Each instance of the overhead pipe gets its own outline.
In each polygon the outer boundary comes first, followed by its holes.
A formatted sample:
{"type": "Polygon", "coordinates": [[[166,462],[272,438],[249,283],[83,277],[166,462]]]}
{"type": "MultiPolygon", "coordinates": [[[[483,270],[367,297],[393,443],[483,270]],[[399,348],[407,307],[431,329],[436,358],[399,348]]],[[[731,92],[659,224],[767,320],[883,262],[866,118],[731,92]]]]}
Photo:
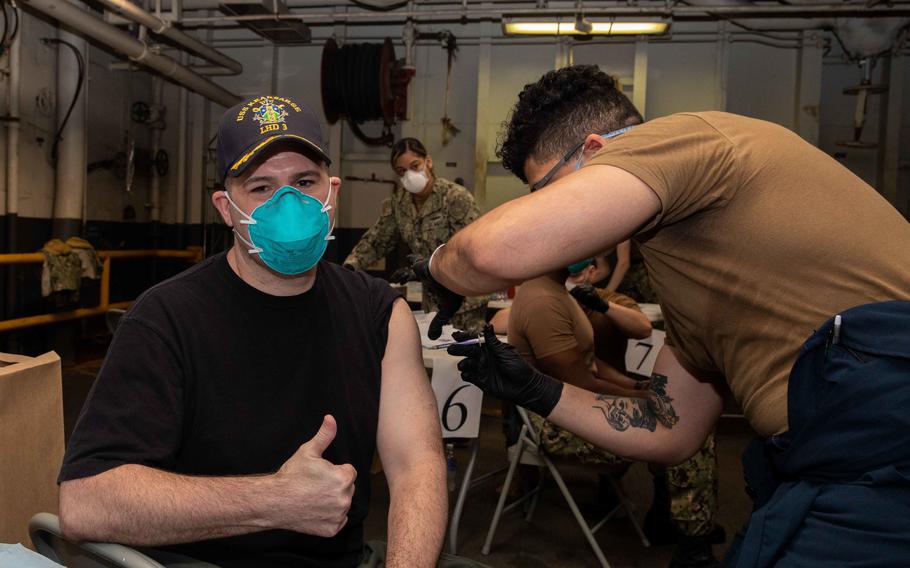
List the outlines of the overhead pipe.
{"type": "MultiPolygon", "coordinates": [[[[897,17],[870,18],[865,14],[857,14],[863,17],[847,18],[833,16],[782,20],[768,19],[731,20],[732,23],[744,29],[764,31],[786,31],[820,29],[834,31],[843,43],[851,57],[862,58],[878,55],[890,49],[896,41],[901,30],[910,23],[910,19],[897,17]]],[[[714,9],[718,4],[747,10],[754,5],[748,0],[686,0],[688,5],[714,9]]],[[[825,0],[790,0],[790,8],[803,9],[812,11],[822,8],[825,0]]]]}
{"type": "MultiPolygon", "coordinates": [[[[725,5],[716,3],[702,6],[671,6],[661,3],[648,6],[626,6],[586,8],[585,14],[592,17],[627,16],[658,16],[672,18],[699,18],[714,16],[749,18],[764,16],[784,17],[818,15],[831,16],[855,16],[867,18],[910,16],[910,4],[904,3],[891,5],[867,7],[863,4],[835,4],[796,6],[792,5],[757,5],[749,3],[742,5],[725,5]]],[[[182,22],[188,24],[280,20],[299,21],[309,24],[320,22],[348,22],[365,21],[372,23],[406,20],[425,21],[476,19],[500,19],[505,16],[524,17],[552,15],[573,15],[573,10],[565,8],[522,8],[509,9],[490,9],[412,10],[377,13],[369,11],[338,13],[316,13],[302,12],[287,14],[230,15],[187,17],[182,22]]]]}
{"type": "MultiPolygon", "coordinates": [[[[499,10],[506,11],[530,9],[527,2],[523,4],[514,0],[469,0],[465,1],[451,0],[421,0],[420,5],[424,7],[436,7],[449,5],[460,9],[465,6],[489,5],[494,4],[500,6],[499,10]]],[[[223,2],[219,0],[162,0],[162,7],[173,10],[175,4],[179,4],[182,11],[217,10],[223,2]]],[[[286,7],[290,9],[300,8],[319,9],[317,8],[351,7],[351,0],[283,0],[286,7]]],[[[839,5],[831,0],[789,0],[786,4],[814,5],[818,6],[839,5]]],[[[646,2],[637,3],[640,5],[669,9],[665,2],[646,2]]],[[[906,0],[900,0],[889,3],[894,5],[907,4],[906,0]]],[[[856,2],[853,6],[858,9],[864,9],[864,3],[856,2]]],[[[722,5],[724,1],[714,1],[711,5],[722,5]]],[[[626,2],[617,2],[615,6],[626,6],[626,2]]],[[[393,14],[402,12],[393,10],[385,13],[393,14]]],[[[378,16],[376,9],[368,12],[378,16]]],[[[602,4],[598,8],[606,8],[610,7],[602,4]]],[[[574,8],[566,9],[574,14],[574,8]]],[[[584,6],[587,14],[588,6],[584,6]]]]}
{"type": "MultiPolygon", "coordinates": [[[[234,72],[221,66],[215,65],[188,65],[181,63],[194,73],[205,76],[223,76],[234,75],[234,72]]],[[[128,62],[114,62],[108,64],[108,69],[112,71],[127,71],[137,68],[135,64],[128,62]]],[[[266,40],[262,40],[262,45],[272,46],[272,42],[266,40]]]]}
{"type": "Polygon", "coordinates": [[[240,101],[239,97],[178,63],[172,58],[153,52],[147,45],[68,2],[56,0],[20,0],[21,4],[32,8],[127,56],[131,60],[154,70],[175,82],[225,107],[231,107],[240,101]]]}
{"type": "Polygon", "coordinates": [[[166,38],[183,47],[213,64],[222,67],[230,72],[225,74],[238,74],[242,72],[242,64],[173,26],[170,22],[155,16],[128,0],[97,0],[101,4],[118,15],[146,27],[153,33],[166,38]]]}

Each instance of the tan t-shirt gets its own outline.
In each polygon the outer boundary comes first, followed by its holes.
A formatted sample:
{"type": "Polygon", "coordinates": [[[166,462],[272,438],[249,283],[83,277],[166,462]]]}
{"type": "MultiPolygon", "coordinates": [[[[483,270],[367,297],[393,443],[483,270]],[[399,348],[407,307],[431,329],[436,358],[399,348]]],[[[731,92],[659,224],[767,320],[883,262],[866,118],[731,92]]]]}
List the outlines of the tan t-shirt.
{"type": "Polygon", "coordinates": [[[558,282],[546,275],[523,283],[517,291],[511,307],[508,325],[508,340],[524,358],[533,364],[542,358],[575,348],[583,355],[586,364],[593,369],[595,356],[593,329],[585,314],[565,287],[564,283],[558,282]]]}
{"type": "Polygon", "coordinates": [[[787,379],[801,344],[818,326],[838,312],[857,305],[895,299],[910,300],[910,224],[871,187],[821,151],[788,130],[772,123],[719,112],[677,114],[649,121],[612,140],[589,163],[620,167],[647,183],[661,200],[661,212],[635,236],[653,285],[661,301],[669,339],[687,366],[723,375],[754,429],[765,436],[787,430],[787,379]]]}

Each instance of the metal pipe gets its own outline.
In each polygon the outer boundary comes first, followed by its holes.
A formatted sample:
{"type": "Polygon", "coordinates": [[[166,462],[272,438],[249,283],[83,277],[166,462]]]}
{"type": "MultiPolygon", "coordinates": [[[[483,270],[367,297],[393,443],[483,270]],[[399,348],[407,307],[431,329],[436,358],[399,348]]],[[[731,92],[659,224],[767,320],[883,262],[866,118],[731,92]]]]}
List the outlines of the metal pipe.
{"type": "MultiPolygon", "coordinates": [[[[185,259],[192,262],[200,262],[202,258],[201,247],[193,246],[185,249],[140,249],[118,250],[97,250],[96,253],[99,259],[125,259],[158,258],[185,259]]],[[[32,253],[0,254],[0,266],[15,264],[41,264],[45,259],[44,253],[32,253]]]]}
{"type": "MultiPolygon", "coordinates": [[[[176,185],[176,209],[175,222],[178,226],[178,236],[181,240],[181,246],[184,232],[183,226],[186,222],[186,172],[187,150],[188,93],[187,89],[180,89],[179,93],[178,114],[178,125],[176,185]]],[[[187,58],[186,54],[183,54],[181,63],[185,63],[187,58]]]]}
{"type": "Polygon", "coordinates": [[[152,69],[176,82],[225,107],[229,107],[239,102],[239,97],[205,78],[180,65],[172,58],[152,52],[149,46],[69,3],[56,0],[21,0],[23,4],[67,25],[98,42],[124,54],[134,61],[152,69]]]}
{"type": "MultiPolygon", "coordinates": [[[[236,75],[232,70],[216,65],[188,65],[180,63],[193,72],[205,76],[221,76],[236,75]]],[[[127,71],[137,69],[136,65],[130,62],[114,62],[107,65],[107,68],[112,71],[127,71]]],[[[271,41],[263,40],[257,37],[258,46],[273,45],[271,41]]],[[[171,50],[181,54],[186,52],[176,50],[171,50]]]]}
{"type": "MultiPolygon", "coordinates": [[[[620,6],[609,8],[588,8],[584,11],[588,17],[630,16],[659,16],[677,18],[691,18],[717,16],[735,16],[739,18],[749,18],[757,16],[772,16],[783,17],[819,15],[878,17],[910,16],[910,5],[876,6],[866,8],[864,4],[794,6],[788,5],[724,5],[702,6],[669,6],[662,4],[653,6],[620,6]]],[[[513,16],[520,17],[572,15],[572,10],[564,8],[546,8],[530,9],[525,7],[507,11],[501,9],[401,11],[379,14],[371,12],[270,14],[232,16],[226,15],[183,18],[183,24],[279,20],[300,21],[304,23],[368,21],[372,23],[385,22],[396,22],[409,18],[418,21],[496,19],[513,16]]]]}
{"type": "MultiPolygon", "coordinates": [[[[753,18],[746,23],[736,20],[730,20],[731,24],[746,30],[767,31],[787,31],[815,29],[822,29],[833,25],[833,18],[789,18],[785,20],[773,18],[769,19],[753,18]]],[[[748,7],[754,5],[748,0],[685,0],[690,6],[703,7],[721,6],[738,7],[748,7]]]]}
{"type": "Polygon", "coordinates": [[[230,70],[220,66],[214,65],[192,65],[187,67],[192,70],[192,71],[201,75],[210,76],[219,76],[232,75],[237,74],[230,70]]]}
{"type": "MultiPolygon", "coordinates": [[[[493,5],[501,5],[501,10],[528,10],[528,3],[522,4],[513,0],[469,0],[465,2],[454,0],[421,0],[420,5],[424,7],[430,7],[451,6],[460,9],[464,6],[493,5]]],[[[218,0],[163,0],[162,5],[165,9],[173,9],[174,3],[179,3],[184,12],[190,11],[217,10],[222,2],[218,0]]],[[[352,7],[349,0],[284,0],[285,5],[290,9],[301,8],[315,8],[352,7]]],[[[833,3],[829,0],[810,1],[802,0],[790,0],[784,4],[807,6],[828,5],[833,3]]],[[[649,6],[667,7],[665,2],[646,2],[636,4],[640,6],[649,6]]],[[[567,11],[574,13],[576,2],[565,2],[567,11]]],[[[907,4],[906,0],[889,3],[894,5],[907,4]]],[[[616,2],[615,6],[626,6],[626,2],[616,2]]],[[[710,3],[714,5],[725,4],[722,0],[710,3]]],[[[609,8],[602,3],[599,8],[604,9],[609,8]]],[[[585,5],[586,15],[590,6],[585,5]]],[[[863,3],[857,3],[857,7],[862,7],[863,3]]],[[[551,6],[558,3],[552,0],[551,6]]],[[[371,13],[378,14],[374,9],[371,13]]],[[[395,13],[393,9],[388,13],[395,13]]]]}
{"type": "Polygon", "coordinates": [[[234,74],[242,73],[242,64],[207,45],[179,29],[172,26],[170,22],[159,18],[127,0],[99,0],[100,3],[113,12],[123,17],[146,27],[155,34],[165,37],[212,63],[229,70],[234,74]]]}
{"type": "MultiPolygon", "coordinates": [[[[156,223],[160,221],[161,204],[160,203],[160,177],[157,166],[153,164],[151,170],[149,219],[152,223],[156,223]]],[[[154,161],[156,158],[161,146],[162,130],[164,126],[160,124],[151,124],[151,156],[154,161]]],[[[154,108],[161,108],[163,101],[163,93],[164,81],[159,77],[152,77],[152,104],[154,108]]]]}
{"type": "MultiPolygon", "coordinates": [[[[66,119],[65,130],[60,132],[61,137],[57,147],[57,156],[55,178],[56,189],[54,194],[53,213],[54,236],[64,240],[80,234],[83,215],[82,207],[84,201],[86,169],[86,106],[87,92],[83,84],[80,90],[79,80],[85,81],[85,77],[78,74],[74,59],[77,55],[62,44],[58,44],[57,63],[57,129],[61,128],[66,119]],[[78,91],[80,97],[75,102],[68,120],[66,115],[73,98],[78,91]]],[[[85,60],[88,44],[82,36],[60,29],[57,37],[76,48],[85,60]]]]}
{"type": "MultiPolygon", "coordinates": [[[[766,40],[770,39],[767,34],[759,31],[733,30],[722,33],[714,31],[672,31],[667,35],[648,38],[651,43],[685,42],[698,37],[698,43],[715,42],[722,36],[733,41],[747,41],[751,37],[759,37],[766,40]],[[731,38],[742,38],[747,40],[737,40],[731,38]]],[[[476,34],[458,35],[458,44],[475,45],[482,43],[517,45],[553,45],[557,36],[537,36],[484,38],[476,34]]],[[[228,39],[216,40],[212,43],[221,47],[235,49],[251,48],[258,49],[272,45],[268,40],[257,37],[246,39],[228,39]]],[[[577,45],[585,46],[592,45],[621,44],[635,43],[635,36],[601,36],[585,40],[577,45]]],[[[365,42],[373,41],[382,42],[388,35],[363,35],[353,34],[346,37],[347,41],[365,42]]],[[[797,32],[786,36],[783,31],[779,37],[773,37],[774,41],[792,43],[794,47],[799,47],[801,39],[797,32]]],[[[321,49],[322,42],[331,36],[314,34],[313,41],[308,47],[315,49],[321,49]]],[[[424,39],[415,41],[415,46],[439,46],[437,39],[424,39]]],[[[125,70],[129,64],[123,63],[115,63],[108,66],[112,69],[125,70]]],[[[403,45],[402,39],[393,39],[393,44],[398,47],[403,45]]],[[[194,70],[198,68],[190,66],[194,70]]]]}
{"type": "Polygon", "coordinates": [[[7,132],[6,177],[7,201],[6,205],[7,223],[7,245],[10,252],[15,251],[16,241],[15,226],[17,221],[19,194],[19,157],[20,111],[21,29],[12,42],[9,53],[9,74],[8,115],[7,132]]]}

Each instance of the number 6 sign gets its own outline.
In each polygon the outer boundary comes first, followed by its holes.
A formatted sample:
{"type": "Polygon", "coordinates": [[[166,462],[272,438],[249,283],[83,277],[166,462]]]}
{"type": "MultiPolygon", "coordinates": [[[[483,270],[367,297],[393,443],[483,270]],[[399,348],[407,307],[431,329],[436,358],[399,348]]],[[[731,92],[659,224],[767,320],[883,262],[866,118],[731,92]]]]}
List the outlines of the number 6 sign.
{"type": "Polygon", "coordinates": [[[482,391],[473,385],[462,380],[457,367],[458,359],[451,357],[441,357],[433,360],[433,372],[431,384],[436,397],[442,430],[443,438],[474,438],[478,437],[482,400],[482,391]]]}

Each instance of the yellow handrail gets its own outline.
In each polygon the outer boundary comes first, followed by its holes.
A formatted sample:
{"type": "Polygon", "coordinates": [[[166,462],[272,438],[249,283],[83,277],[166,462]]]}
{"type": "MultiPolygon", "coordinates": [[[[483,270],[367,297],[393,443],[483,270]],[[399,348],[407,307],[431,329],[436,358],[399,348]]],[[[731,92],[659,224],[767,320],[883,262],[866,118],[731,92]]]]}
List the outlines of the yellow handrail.
{"type": "MultiPolygon", "coordinates": [[[[127,308],[132,301],[110,303],[110,276],[112,259],[161,258],[185,259],[194,263],[202,260],[202,247],[189,247],[185,250],[158,249],[146,250],[109,250],[97,251],[97,256],[103,260],[103,265],[100,289],[100,304],[93,308],[83,308],[62,312],[30,316],[0,321],[0,333],[20,329],[64,321],[100,315],[113,308],[127,308]]],[[[0,254],[0,265],[43,263],[45,258],[43,253],[21,253],[17,254],[0,254]]]]}

